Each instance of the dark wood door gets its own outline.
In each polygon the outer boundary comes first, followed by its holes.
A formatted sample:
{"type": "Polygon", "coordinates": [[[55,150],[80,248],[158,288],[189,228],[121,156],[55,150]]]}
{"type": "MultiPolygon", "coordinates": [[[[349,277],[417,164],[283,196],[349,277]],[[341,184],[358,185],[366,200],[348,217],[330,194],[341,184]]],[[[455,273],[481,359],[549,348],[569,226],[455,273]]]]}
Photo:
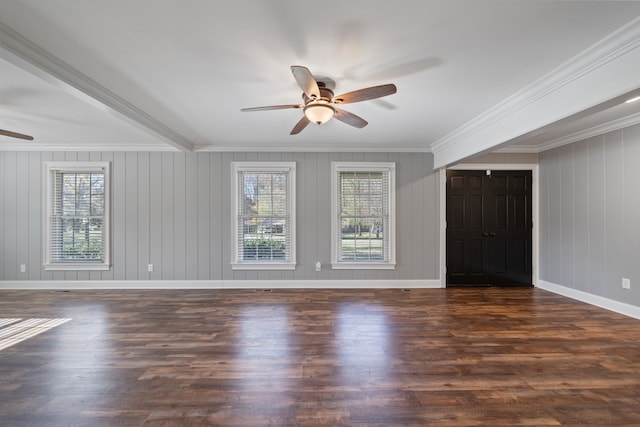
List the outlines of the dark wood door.
{"type": "Polygon", "coordinates": [[[532,204],[531,171],[493,171],[475,170],[465,171],[453,170],[447,172],[446,254],[447,286],[477,285],[532,285],[532,204]]]}

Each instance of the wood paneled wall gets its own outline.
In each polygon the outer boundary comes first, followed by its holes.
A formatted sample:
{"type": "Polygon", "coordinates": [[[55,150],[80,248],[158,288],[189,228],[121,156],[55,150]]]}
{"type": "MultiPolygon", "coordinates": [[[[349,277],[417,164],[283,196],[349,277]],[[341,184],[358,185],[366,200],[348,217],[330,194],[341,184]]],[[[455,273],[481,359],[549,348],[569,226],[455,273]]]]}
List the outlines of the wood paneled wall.
{"type": "Polygon", "coordinates": [[[563,286],[640,307],[640,189],[638,185],[638,166],[640,162],[640,124],[552,150],[540,154],[540,279],[563,286]],[[631,279],[631,290],[623,289],[621,283],[623,277],[631,279]]]}
{"type": "Polygon", "coordinates": [[[0,152],[0,280],[322,280],[378,279],[383,280],[438,280],[439,276],[438,174],[433,172],[433,155],[425,153],[187,153],[165,152],[0,152]],[[112,162],[112,269],[105,272],[46,272],[42,270],[42,161],[63,160],[74,161],[99,160],[112,162]],[[297,267],[295,271],[232,271],[230,265],[231,231],[230,161],[297,161],[297,267]],[[330,161],[396,161],[397,197],[397,270],[330,270],[330,161]],[[323,271],[315,272],[316,261],[323,262],[323,271]],[[154,264],[154,272],[147,272],[147,264],[154,264]],[[20,273],[20,264],[26,264],[26,273],[20,273]]]}

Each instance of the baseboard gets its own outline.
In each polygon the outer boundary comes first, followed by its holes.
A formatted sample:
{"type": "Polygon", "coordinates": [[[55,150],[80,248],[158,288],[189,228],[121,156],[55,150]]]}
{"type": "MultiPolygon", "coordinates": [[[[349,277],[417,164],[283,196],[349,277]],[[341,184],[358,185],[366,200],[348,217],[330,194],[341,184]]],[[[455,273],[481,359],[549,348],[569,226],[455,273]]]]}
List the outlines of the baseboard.
{"type": "Polygon", "coordinates": [[[635,306],[606,298],[563,286],[554,283],[538,280],[537,287],[554,293],[596,306],[634,318],[640,319],[640,307],[635,306]]]}
{"type": "Polygon", "coordinates": [[[27,290],[48,290],[107,289],[300,289],[383,289],[428,288],[444,288],[439,280],[191,280],[168,281],[156,280],[140,280],[64,281],[29,281],[9,280],[0,282],[0,289],[27,290]]]}

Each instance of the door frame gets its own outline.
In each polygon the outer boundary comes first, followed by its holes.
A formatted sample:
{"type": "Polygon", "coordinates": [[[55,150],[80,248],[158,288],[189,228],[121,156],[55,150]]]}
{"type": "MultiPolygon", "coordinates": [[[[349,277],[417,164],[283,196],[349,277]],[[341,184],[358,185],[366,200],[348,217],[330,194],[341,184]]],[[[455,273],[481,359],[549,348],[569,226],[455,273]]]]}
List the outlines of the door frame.
{"type": "Polygon", "coordinates": [[[446,288],[446,208],[446,170],[530,170],[532,174],[532,279],[532,285],[537,287],[539,278],[539,209],[538,174],[539,164],[520,164],[506,163],[502,164],[478,163],[461,163],[445,168],[439,169],[440,227],[440,282],[442,288],[446,288]]]}

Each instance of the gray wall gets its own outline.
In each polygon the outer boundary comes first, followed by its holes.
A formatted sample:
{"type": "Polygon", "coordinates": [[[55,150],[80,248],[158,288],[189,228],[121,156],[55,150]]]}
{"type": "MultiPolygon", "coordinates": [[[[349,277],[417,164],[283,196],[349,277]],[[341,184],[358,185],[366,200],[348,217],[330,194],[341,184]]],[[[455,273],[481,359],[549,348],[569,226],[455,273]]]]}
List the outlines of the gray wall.
{"type": "Polygon", "coordinates": [[[638,182],[640,159],[640,124],[539,154],[540,177],[540,276],[542,280],[640,307],[640,189],[638,182]],[[631,278],[631,290],[622,289],[621,282],[622,277],[631,278]]]}
{"type": "Polygon", "coordinates": [[[138,152],[0,152],[0,280],[228,280],[427,279],[438,280],[438,174],[433,171],[433,155],[422,153],[205,153],[138,152]],[[41,269],[42,255],[42,162],[48,160],[104,160],[112,162],[112,270],[104,272],[46,272],[41,269]],[[230,162],[244,160],[297,161],[297,267],[295,271],[232,271],[230,265],[230,162]],[[330,161],[396,161],[397,199],[397,270],[330,270],[326,263],[320,273],[315,271],[315,262],[330,263],[330,161]],[[19,272],[20,264],[26,264],[26,273],[19,272]],[[148,272],[146,266],[154,263],[154,272],[148,272]]]}

